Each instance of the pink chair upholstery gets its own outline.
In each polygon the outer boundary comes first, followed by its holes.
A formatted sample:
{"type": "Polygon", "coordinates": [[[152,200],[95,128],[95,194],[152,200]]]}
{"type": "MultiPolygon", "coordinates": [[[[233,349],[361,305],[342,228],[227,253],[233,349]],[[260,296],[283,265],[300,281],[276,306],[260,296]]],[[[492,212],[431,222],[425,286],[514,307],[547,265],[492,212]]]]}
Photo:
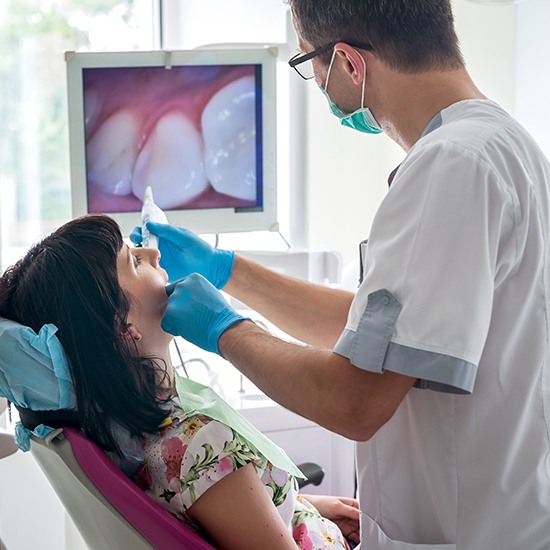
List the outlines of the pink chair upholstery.
{"type": "Polygon", "coordinates": [[[119,470],[106,454],[81,432],[70,427],[54,431],[45,441],[32,436],[31,451],[50,482],[90,548],[112,549],[129,548],[133,550],[143,548],[199,550],[213,550],[212,546],[182,523],[177,520],[151,499],[119,470]]]}

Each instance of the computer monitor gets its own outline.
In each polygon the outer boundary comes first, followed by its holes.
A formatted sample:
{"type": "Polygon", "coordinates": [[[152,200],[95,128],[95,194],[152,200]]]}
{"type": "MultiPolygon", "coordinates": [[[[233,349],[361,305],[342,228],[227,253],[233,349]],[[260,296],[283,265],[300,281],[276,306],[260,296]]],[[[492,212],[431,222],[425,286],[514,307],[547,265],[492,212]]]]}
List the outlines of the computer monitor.
{"type": "Polygon", "coordinates": [[[136,52],[69,52],[65,55],[67,67],[72,200],[72,212],[74,217],[88,213],[105,213],[117,220],[126,235],[138,224],[145,187],[151,186],[155,201],[166,213],[170,223],[188,228],[198,233],[214,233],[277,229],[276,158],[276,50],[269,48],[136,52]]]}

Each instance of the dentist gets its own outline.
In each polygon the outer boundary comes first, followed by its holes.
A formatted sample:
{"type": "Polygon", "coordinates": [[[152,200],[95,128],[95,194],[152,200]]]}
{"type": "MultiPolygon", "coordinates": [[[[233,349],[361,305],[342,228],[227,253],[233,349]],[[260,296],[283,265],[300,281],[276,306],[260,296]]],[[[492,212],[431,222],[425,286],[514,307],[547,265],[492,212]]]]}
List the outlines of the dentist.
{"type": "MultiPolygon", "coordinates": [[[[407,157],[390,176],[391,187],[374,220],[368,243],[361,244],[362,281],[356,294],[315,285],[278,274],[227,251],[214,249],[184,229],[150,223],[147,228],[159,237],[163,265],[170,275],[169,300],[162,327],[226,358],[278,403],[356,442],[362,542],[364,549],[550,549],[550,366],[549,362],[550,262],[550,166],[531,136],[497,104],[483,96],[466,71],[455,32],[450,0],[290,0],[301,52],[289,62],[304,77],[314,76],[335,115],[347,126],[371,135],[383,131],[404,149],[407,157]],[[237,314],[218,293],[220,288],[250,306],[307,346],[288,344],[237,314]]],[[[369,170],[357,160],[357,171],[369,170]]]]}

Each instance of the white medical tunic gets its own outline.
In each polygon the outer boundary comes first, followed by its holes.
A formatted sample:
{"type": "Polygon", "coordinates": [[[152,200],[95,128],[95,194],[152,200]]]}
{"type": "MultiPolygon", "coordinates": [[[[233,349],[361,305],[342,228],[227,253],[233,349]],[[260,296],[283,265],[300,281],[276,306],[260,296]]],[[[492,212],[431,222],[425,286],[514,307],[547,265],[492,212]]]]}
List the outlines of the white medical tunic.
{"type": "Polygon", "coordinates": [[[363,249],[363,279],[351,308],[347,325],[334,350],[360,368],[374,372],[393,371],[418,379],[392,418],[370,441],[356,445],[361,512],[362,549],[401,549],[533,550],[550,548],[550,463],[549,270],[550,170],[548,162],[529,134],[494,102],[487,100],[460,101],[439,113],[399,167],[389,191],[375,217],[368,243],[363,249]]]}

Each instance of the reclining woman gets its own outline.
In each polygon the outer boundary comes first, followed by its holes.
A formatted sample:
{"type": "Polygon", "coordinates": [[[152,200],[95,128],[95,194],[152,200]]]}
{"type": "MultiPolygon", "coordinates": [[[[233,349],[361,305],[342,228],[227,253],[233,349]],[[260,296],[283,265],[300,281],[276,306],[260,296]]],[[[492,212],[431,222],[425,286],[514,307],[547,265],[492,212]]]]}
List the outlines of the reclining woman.
{"type": "Polygon", "coordinates": [[[66,353],[76,396],[79,421],[86,434],[123,465],[128,456],[128,444],[120,434],[126,434],[139,448],[139,457],[130,474],[131,478],[155,500],[180,520],[190,524],[208,538],[218,549],[244,549],[349,548],[342,533],[357,538],[359,514],[355,500],[332,497],[297,497],[296,479],[285,470],[276,466],[232,426],[204,415],[185,413],[174,389],[174,374],[169,352],[172,336],[161,330],[161,320],[167,304],[166,273],[159,265],[159,253],[156,249],[130,248],[124,243],[118,225],[109,217],[96,215],[79,218],[66,224],[31,248],[26,256],[6,271],[0,280],[0,315],[31,327],[37,333],[47,322],[57,325],[59,339],[66,353]],[[338,523],[341,528],[321,515],[318,510],[338,523]]]}

